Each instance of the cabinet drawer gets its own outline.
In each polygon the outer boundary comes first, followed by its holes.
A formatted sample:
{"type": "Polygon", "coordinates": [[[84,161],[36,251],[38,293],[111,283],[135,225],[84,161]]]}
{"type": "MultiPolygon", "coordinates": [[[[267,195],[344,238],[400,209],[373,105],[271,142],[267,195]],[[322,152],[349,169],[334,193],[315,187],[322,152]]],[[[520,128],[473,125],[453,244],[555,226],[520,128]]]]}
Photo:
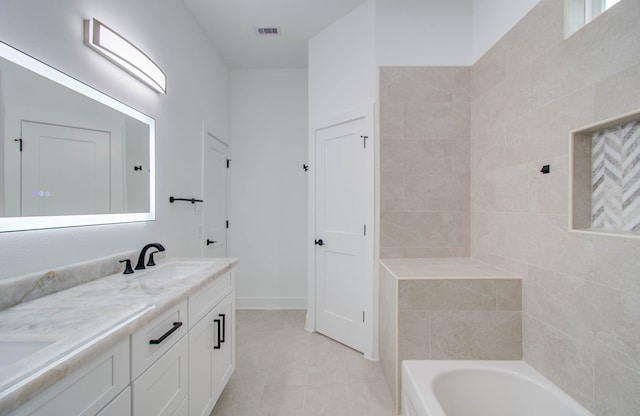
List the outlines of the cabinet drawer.
{"type": "Polygon", "coordinates": [[[44,416],[57,415],[74,416],[78,415],[87,416],[96,414],[125,388],[129,383],[129,341],[127,337],[107,352],[91,359],[90,363],[73,372],[53,386],[30,401],[11,415],[18,416],[44,416]]]}
{"type": "Polygon", "coordinates": [[[191,328],[216,306],[232,289],[232,276],[230,271],[217,278],[195,294],[189,297],[189,328],[191,328]]]}
{"type": "Polygon", "coordinates": [[[131,353],[131,373],[134,380],[148,368],[161,356],[173,346],[187,331],[187,302],[186,300],[168,310],[132,334],[131,353]]]}
{"type": "Polygon", "coordinates": [[[188,393],[188,337],[182,337],[176,344],[138,378],[132,383],[133,403],[133,414],[137,416],[170,416],[187,404],[183,405],[188,393]]]}

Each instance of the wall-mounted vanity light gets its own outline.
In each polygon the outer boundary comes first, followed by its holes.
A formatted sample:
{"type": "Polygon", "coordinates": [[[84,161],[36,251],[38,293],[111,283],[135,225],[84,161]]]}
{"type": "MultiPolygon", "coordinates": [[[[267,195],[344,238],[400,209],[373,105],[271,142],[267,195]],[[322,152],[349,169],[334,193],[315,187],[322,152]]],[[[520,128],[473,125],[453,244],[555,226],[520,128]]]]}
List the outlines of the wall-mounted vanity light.
{"type": "Polygon", "coordinates": [[[166,93],[166,76],[160,68],[143,52],[120,35],[94,18],[89,20],[84,20],[84,41],[86,45],[107,58],[153,89],[160,93],[166,93]]]}

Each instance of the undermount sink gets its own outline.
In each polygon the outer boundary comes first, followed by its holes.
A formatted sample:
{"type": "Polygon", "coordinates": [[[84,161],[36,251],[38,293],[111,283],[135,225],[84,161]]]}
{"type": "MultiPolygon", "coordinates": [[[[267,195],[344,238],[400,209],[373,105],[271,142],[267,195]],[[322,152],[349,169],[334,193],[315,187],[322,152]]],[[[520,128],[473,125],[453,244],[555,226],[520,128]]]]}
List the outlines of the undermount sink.
{"type": "Polygon", "coordinates": [[[30,340],[26,341],[18,340],[10,340],[12,341],[0,340],[0,368],[14,363],[48,346],[52,344],[55,341],[36,341],[30,340]]]}
{"type": "Polygon", "coordinates": [[[201,271],[210,266],[211,266],[212,262],[202,261],[190,261],[172,261],[158,266],[154,268],[150,268],[138,276],[141,278],[157,280],[172,279],[177,279],[184,278],[194,273],[201,271]]]}

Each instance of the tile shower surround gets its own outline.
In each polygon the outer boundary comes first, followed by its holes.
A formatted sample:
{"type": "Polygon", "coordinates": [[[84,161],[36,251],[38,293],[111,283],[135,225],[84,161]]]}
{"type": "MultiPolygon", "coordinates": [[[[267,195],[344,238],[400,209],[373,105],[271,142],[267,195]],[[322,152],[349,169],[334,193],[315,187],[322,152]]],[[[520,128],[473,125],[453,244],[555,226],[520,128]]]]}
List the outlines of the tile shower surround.
{"type": "MultiPolygon", "coordinates": [[[[470,237],[471,257],[523,277],[523,358],[596,415],[640,415],[640,244],[638,240],[569,232],[568,134],[572,130],[640,109],[640,1],[623,0],[566,40],[563,35],[563,0],[542,0],[470,69],[470,237]],[[551,164],[551,174],[541,175],[540,166],[551,164]]],[[[393,139],[402,144],[408,103],[401,96],[415,94],[419,100],[428,93],[443,101],[451,90],[446,76],[442,76],[442,85],[420,81],[420,71],[430,72],[441,68],[380,68],[381,203],[381,257],[444,256],[449,249],[438,246],[450,233],[453,215],[444,209],[438,215],[407,211],[403,224],[396,219],[407,205],[407,179],[409,175],[428,176],[426,172],[398,171],[399,163],[389,165],[385,152],[393,139]],[[398,80],[404,70],[416,85],[403,85],[393,92],[387,91],[390,70],[398,80]],[[434,242],[417,235],[435,229],[434,242]],[[414,248],[415,243],[430,243],[432,248],[414,248]],[[438,220],[428,227],[430,217],[438,220]]],[[[446,159],[450,154],[435,147],[432,158],[446,159]]],[[[457,138],[456,144],[464,144],[464,138],[457,138]]],[[[460,145],[460,155],[468,151],[460,145]]]]}
{"type": "Polygon", "coordinates": [[[640,1],[623,0],[568,39],[563,38],[563,0],[541,0],[523,19],[472,67],[471,146],[471,257],[523,276],[523,358],[596,415],[639,415],[640,409],[640,240],[569,233],[568,148],[570,131],[603,120],[640,109],[640,1]],[[551,164],[551,174],[539,174],[540,166],[551,164]]]}

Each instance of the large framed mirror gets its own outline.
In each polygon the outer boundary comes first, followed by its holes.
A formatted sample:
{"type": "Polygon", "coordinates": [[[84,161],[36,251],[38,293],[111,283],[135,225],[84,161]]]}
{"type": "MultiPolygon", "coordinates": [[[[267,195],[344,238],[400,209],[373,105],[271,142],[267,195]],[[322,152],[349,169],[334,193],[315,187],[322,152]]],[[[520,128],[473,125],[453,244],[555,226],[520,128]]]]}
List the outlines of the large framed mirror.
{"type": "Polygon", "coordinates": [[[150,117],[4,43],[0,42],[0,180],[0,232],[155,220],[155,121],[150,117]]]}

